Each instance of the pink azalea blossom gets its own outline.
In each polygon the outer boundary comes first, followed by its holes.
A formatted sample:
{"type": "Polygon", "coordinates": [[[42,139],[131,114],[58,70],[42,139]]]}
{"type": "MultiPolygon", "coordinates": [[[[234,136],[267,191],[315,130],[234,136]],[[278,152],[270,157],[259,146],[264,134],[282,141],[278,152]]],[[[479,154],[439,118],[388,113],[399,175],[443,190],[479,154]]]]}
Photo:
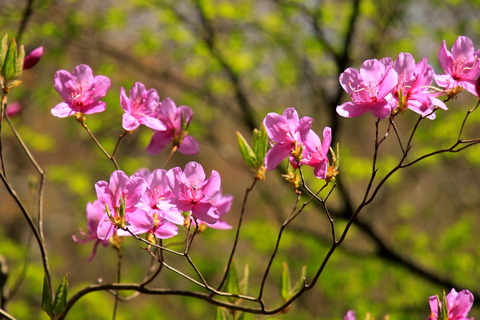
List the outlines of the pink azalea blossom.
{"type": "Polygon", "coordinates": [[[435,77],[436,83],[447,91],[449,96],[454,96],[464,89],[475,95],[478,95],[475,89],[475,81],[480,74],[480,49],[475,52],[473,42],[467,37],[463,36],[459,36],[452,47],[451,51],[447,50],[445,41],[443,41],[438,53],[438,58],[441,66],[445,72],[445,74],[437,75],[435,77]]]}
{"type": "Polygon", "coordinates": [[[155,219],[164,219],[176,224],[184,224],[184,218],[179,210],[175,206],[171,204],[170,200],[173,196],[168,184],[168,179],[166,175],[166,170],[161,169],[157,169],[150,173],[148,170],[142,170],[136,173],[134,176],[140,176],[145,180],[146,188],[139,201],[138,206],[145,211],[155,219]]]}
{"type": "Polygon", "coordinates": [[[294,108],[287,108],[281,115],[274,113],[267,114],[263,122],[265,126],[268,137],[271,139],[273,146],[267,153],[265,157],[265,166],[267,171],[273,170],[287,157],[294,168],[304,164],[315,168],[314,173],[318,178],[325,179],[328,167],[328,159],[327,157],[331,141],[331,128],[325,127],[323,135],[323,143],[320,139],[311,129],[311,124],[313,120],[309,117],[304,117],[300,119],[297,112],[294,108]]]}
{"type": "Polygon", "coordinates": [[[26,70],[31,68],[35,66],[43,55],[44,50],[43,46],[41,46],[33,50],[27,55],[25,56],[24,60],[23,69],[26,70]]]}
{"type": "Polygon", "coordinates": [[[179,152],[190,155],[197,153],[199,148],[196,140],[187,134],[186,128],[192,119],[193,113],[190,107],[184,106],[177,107],[173,100],[167,98],[162,101],[160,109],[160,118],[166,126],[166,130],[155,132],[146,151],[152,154],[160,153],[169,143],[173,143],[174,146],[178,147],[179,152]]]}
{"type": "Polygon", "coordinates": [[[327,158],[331,143],[331,128],[325,127],[323,131],[323,142],[312,130],[308,142],[306,145],[307,149],[304,153],[304,160],[303,160],[305,164],[314,168],[314,175],[318,178],[325,179],[327,174],[329,162],[328,157],[327,158]]]}
{"type": "Polygon", "coordinates": [[[147,232],[152,234],[156,237],[160,239],[165,239],[170,238],[178,234],[178,226],[162,218],[157,215],[154,215],[154,219],[153,226],[147,232]]]}
{"type": "Polygon", "coordinates": [[[60,70],[55,73],[54,80],[54,89],[60,94],[64,101],[56,105],[51,111],[54,116],[62,118],[74,115],[91,114],[102,112],[106,109],[106,103],[98,100],[105,96],[110,86],[110,78],[100,75],[94,76],[91,68],[87,65],[78,65],[74,70],[72,74],[65,70],[60,70]]]}
{"type": "Polygon", "coordinates": [[[120,103],[124,111],[122,125],[126,131],[133,131],[139,127],[142,124],[155,130],[161,131],[166,130],[166,127],[158,117],[160,116],[160,112],[159,95],[155,89],[146,90],[145,86],[141,82],[136,82],[130,90],[128,98],[123,87],[121,88],[120,99],[120,103]]]}
{"type": "Polygon", "coordinates": [[[451,320],[473,320],[473,318],[467,318],[468,313],[472,307],[474,298],[472,293],[467,290],[463,290],[457,293],[455,289],[452,289],[448,295],[445,298],[446,301],[447,315],[441,315],[442,303],[437,296],[432,296],[429,298],[429,302],[431,313],[427,320],[442,320],[446,319],[451,320]]]}
{"type": "Polygon", "coordinates": [[[355,69],[351,68],[346,69],[340,76],[340,83],[344,90],[351,95],[352,101],[343,104],[337,107],[336,112],[343,117],[355,117],[363,114],[369,111],[378,118],[384,118],[391,114],[392,108],[389,102],[392,98],[392,91],[397,84],[398,79],[398,75],[389,63],[385,59],[381,60],[371,59],[364,62],[359,71],[355,69]]]}
{"type": "Polygon", "coordinates": [[[434,72],[432,67],[428,63],[426,58],[416,64],[413,56],[409,53],[400,53],[393,64],[394,69],[398,74],[398,83],[394,90],[394,96],[392,108],[402,111],[408,108],[421,115],[433,119],[435,118],[435,106],[447,110],[446,106],[442,101],[437,98],[441,93],[431,91],[430,86],[433,80],[434,72]]]}
{"type": "Polygon", "coordinates": [[[99,239],[97,234],[97,230],[99,223],[105,212],[105,209],[98,200],[97,200],[92,203],[88,203],[86,208],[87,218],[87,224],[88,232],[86,233],[81,230],[79,231],[82,238],[78,238],[76,235],[72,235],[73,240],[78,243],[83,244],[95,240],[94,246],[91,254],[88,261],[92,260],[96,253],[97,246],[100,244],[107,246],[109,242],[108,238],[103,240],[99,239]]]}
{"type": "Polygon", "coordinates": [[[170,201],[182,212],[190,212],[193,217],[209,224],[215,224],[218,220],[220,216],[219,210],[210,202],[215,195],[220,191],[221,179],[217,171],[212,170],[210,177],[207,180],[203,167],[198,162],[189,162],[185,167],[184,171],[178,167],[170,169],[166,174],[169,186],[174,196],[170,201]]]}
{"type": "Polygon", "coordinates": [[[146,232],[152,228],[154,220],[147,212],[137,207],[141,197],[145,190],[146,186],[143,178],[136,176],[128,177],[124,172],[117,170],[112,173],[109,182],[104,181],[100,181],[95,184],[98,199],[102,207],[104,207],[104,213],[99,223],[97,230],[98,239],[106,240],[116,233],[121,236],[131,235],[123,229],[126,228],[133,234],[141,234],[146,232]]]}

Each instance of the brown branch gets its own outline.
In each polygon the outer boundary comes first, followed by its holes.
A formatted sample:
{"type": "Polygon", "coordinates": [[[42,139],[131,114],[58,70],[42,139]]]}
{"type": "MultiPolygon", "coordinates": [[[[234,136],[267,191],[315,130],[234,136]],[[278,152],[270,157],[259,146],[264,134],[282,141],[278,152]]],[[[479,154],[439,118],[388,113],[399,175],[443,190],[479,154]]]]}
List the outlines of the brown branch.
{"type": "Polygon", "coordinates": [[[26,3],[25,7],[22,14],[22,18],[16,35],[16,39],[19,44],[30,19],[33,14],[33,5],[35,0],[27,0],[26,3]]]}
{"type": "Polygon", "coordinates": [[[257,125],[254,115],[254,109],[248,99],[240,77],[231,65],[230,65],[217,47],[216,42],[217,35],[212,23],[206,15],[203,7],[201,1],[195,0],[196,11],[201,23],[200,39],[203,41],[213,57],[217,60],[233,87],[238,105],[242,112],[244,124],[251,130],[255,129],[257,125]]]}

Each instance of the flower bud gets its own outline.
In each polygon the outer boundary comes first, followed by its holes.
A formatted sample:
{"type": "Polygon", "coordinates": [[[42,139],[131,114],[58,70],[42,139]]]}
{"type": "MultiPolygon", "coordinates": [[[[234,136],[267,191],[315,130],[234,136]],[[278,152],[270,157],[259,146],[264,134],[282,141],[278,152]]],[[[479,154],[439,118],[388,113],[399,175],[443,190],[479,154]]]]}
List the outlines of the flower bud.
{"type": "Polygon", "coordinates": [[[21,103],[15,102],[14,103],[8,104],[6,108],[6,113],[8,117],[12,117],[17,115],[21,113],[22,108],[20,104],[21,103]]]}
{"type": "Polygon", "coordinates": [[[43,55],[43,46],[41,46],[33,50],[25,57],[23,67],[24,70],[29,69],[35,66],[43,55]]]}

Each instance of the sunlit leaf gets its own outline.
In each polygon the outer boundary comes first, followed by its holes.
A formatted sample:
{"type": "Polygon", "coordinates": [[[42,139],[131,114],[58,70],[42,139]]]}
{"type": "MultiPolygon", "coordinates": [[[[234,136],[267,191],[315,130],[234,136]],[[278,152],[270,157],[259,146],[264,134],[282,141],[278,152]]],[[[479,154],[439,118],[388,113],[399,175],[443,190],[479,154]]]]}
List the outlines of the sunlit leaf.
{"type": "MultiPolygon", "coordinates": [[[[232,261],[232,263],[228,272],[225,287],[227,292],[234,294],[239,294],[240,292],[239,281],[235,265],[232,261]]],[[[229,298],[230,301],[234,301],[237,299],[235,298],[229,298]]]]}
{"type": "Polygon", "coordinates": [[[291,288],[291,280],[289,268],[287,263],[283,261],[282,266],[282,268],[280,286],[280,293],[283,300],[285,301],[289,300],[290,296],[291,288]]]}
{"type": "Polygon", "coordinates": [[[246,165],[250,168],[254,170],[256,169],[256,158],[255,154],[241,133],[237,131],[236,133],[237,137],[237,141],[242,158],[246,165]]]}
{"type": "Polygon", "coordinates": [[[3,66],[6,54],[8,47],[8,36],[9,35],[5,34],[0,43],[0,72],[3,68],[3,66]]]}
{"type": "Polygon", "coordinates": [[[232,317],[229,312],[226,308],[218,307],[217,306],[217,310],[215,320],[231,320],[232,318],[232,317]]]}
{"type": "Polygon", "coordinates": [[[239,289],[241,294],[246,294],[248,293],[249,281],[249,265],[245,265],[244,270],[244,274],[239,284],[239,289]]]}
{"type": "Polygon", "coordinates": [[[265,127],[262,123],[260,130],[255,129],[254,131],[253,138],[253,150],[256,157],[257,164],[257,168],[262,165],[263,165],[265,156],[268,148],[268,144],[269,140],[266,131],[265,127]]]}
{"type": "Polygon", "coordinates": [[[14,79],[17,75],[17,45],[15,39],[13,39],[10,44],[7,50],[1,72],[4,78],[7,82],[14,79]]]}
{"type": "Polygon", "coordinates": [[[53,304],[53,312],[55,316],[59,315],[65,310],[67,302],[68,280],[67,275],[65,275],[62,280],[57,290],[53,304]]]}
{"type": "Polygon", "coordinates": [[[47,279],[47,276],[44,277],[43,288],[41,305],[41,309],[47,313],[50,317],[53,317],[54,313],[53,314],[52,295],[47,279]]]}

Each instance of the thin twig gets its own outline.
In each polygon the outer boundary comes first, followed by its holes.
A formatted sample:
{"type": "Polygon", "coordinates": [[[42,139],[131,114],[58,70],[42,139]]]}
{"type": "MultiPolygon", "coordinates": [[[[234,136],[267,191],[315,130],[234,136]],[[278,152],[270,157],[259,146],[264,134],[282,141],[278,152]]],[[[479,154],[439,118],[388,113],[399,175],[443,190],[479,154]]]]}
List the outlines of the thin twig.
{"type": "Polygon", "coordinates": [[[49,270],[48,255],[45,247],[45,243],[43,233],[43,196],[45,173],[32,154],[16,129],[10,121],[6,112],[6,107],[8,99],[8,90],[2,87],[2,95],[0,123],[0,159],[2,171],[0,173],[0,177],[9,193],[19,208],[33,233],[40,250],[41,255],[48,288],[52,291],[50,272],[49,270]],[[2,129],[3,119],[6,120],[25,154],[29,160],[33,165],[40,176],[38,207],[38,225],[36,225],[33,219],[20,198],[12,184],[9,181],[6,171],[2,146],[2,129]]]}
{"type": "Polygon", "coordinates": [[[85,120],[82,116],[81,118],[77,118],[77,120],[87,132],[91,138],[97,146],[102,152],[114,165],[117,170],[121,170],[120,169],[116,160],[115,157],[110,155],[103,147],[100,143],[95,136],[88,127],[85,122],[85,120]]]}
{"type": "Polygon", "coordinates": [[[130,134],[130,131],[124,131],[120,136],[119,134],[119,138],[118,138],[115,146],[111,156],[113,159],[115,156],[121,141],[129,132],[130,134]]]}
{"type": "Polygon", "coordinates": [[[0,309],[0,314],[2,317],[2,319],[9,320],[16,320],[16,318],[15,318],[4,310],[2,309],[0,309]]]}
{"type": "Polygon", "coordinates": [[[236,250],[238,243],[244,215],[245,213],[247,201],[250,193],[253,189],[257,183],[257,179],[254,179],[251,185],[245,191],[239,218],[237,225],[236,232],[233,244],[224,273],[222,279],[217,287],[219,291],[223,286],[227,278],[236,250]]]}
{"type": "Polygon", "coordinates": [[[305,206],[306,205],[302,206],[299,210],[297,210],[298,202],[302,194],[298,193],[297,195],[297,199],[294,206],[291,211],[291,212],[287,218],[282,224],[277,235],[277,237],[274,248],[271,255],[266,268],[265,269],[260,285],[260,288],[258,296],[258,300],[261,304],[262,309],[266,307],[263,302],[263,295],[265,287],[265,284],[278,251],[280,247],[280,243],[284,232],[287,226],[292,222],[294,218],[298,216],[305,206]]]}

